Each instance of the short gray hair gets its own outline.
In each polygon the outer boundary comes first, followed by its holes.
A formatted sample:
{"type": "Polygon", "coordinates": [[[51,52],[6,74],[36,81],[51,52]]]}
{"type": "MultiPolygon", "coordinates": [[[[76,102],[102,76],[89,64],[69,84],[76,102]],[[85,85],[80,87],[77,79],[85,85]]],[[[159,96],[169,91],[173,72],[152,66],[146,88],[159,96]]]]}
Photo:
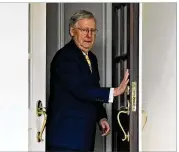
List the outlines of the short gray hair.
{"type": "Polygon", "coordinates": [[[81,19],[85,19],[86,18],[91,19],[89,18],[94,18],[94,19],[96,23],[96,20],[93,14],[90,12],[86,10],[81,10],[77,12],[72,15],[69,22],[69,28],[74,26],[78,20],[79,21],[81,19]]]}

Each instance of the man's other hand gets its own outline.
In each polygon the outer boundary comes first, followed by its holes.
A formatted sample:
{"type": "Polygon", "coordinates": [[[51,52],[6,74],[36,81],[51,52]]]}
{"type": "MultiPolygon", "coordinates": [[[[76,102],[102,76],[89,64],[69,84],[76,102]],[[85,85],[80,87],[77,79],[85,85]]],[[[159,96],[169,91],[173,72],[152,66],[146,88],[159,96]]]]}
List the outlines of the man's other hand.
{"type": "Polygon", "coordinates": [[[102,136],[107,136],[110,132],[110,126],[107,120],[105,119],[101,119],[100,121],[100,125],[102,129],[102,136]]]}

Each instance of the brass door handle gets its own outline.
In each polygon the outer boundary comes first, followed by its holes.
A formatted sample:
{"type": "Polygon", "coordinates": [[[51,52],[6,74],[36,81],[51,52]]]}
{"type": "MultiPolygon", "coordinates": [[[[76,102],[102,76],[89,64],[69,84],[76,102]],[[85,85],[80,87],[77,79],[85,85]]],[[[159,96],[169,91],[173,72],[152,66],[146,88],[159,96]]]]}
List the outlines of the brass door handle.
{"type": "Polygon", "coordinates": [[[43,106],[41,101],[39,101],[41,100],[37,101],[36,112],[38,117],[41,117],[39,116],[44,115],[44,119],[41,130],[37,132],[37,141],[39,142],[43,141],[42,137],[46,124],[47,116],[45,108],[43,106]]]}
{"type": "MultiPolygon", "coordinates": [[[[128,107],[126,108],[123,109],[125,110],[120,110],[118,114],[117,113],[117,117],[118,123],[120,127],[124,134],[124,138],[121,140],[123,141],[127,140],[129,143],[129,137],[130,137],[129,135],[129,131],[126,133],[120,121],[120,114],[124,113],[125,114],[129,115],[130,113],[130,109],[129,105],[130,105],[128,100],[128,107]]],[[[124,107],[119,108],[121,109],[124,107]]]]}
{"type": "Polygon", "coordinates": [[[143,130],[147,122],[147,112],[146,114],[145,110],[142,109],[142,130],[143,130]],[[144,115],[144,120],[143,118],[144,115]]]}
{"type": "Polygon", "coordinates": [[[122,130],[124,134],[124,138],[121,140],[123,141],[127,140],[129,143],[129,130],[128,133],[126,133],[120,121],[120,117],[119,119],[121,113],[123,113],[128,114],[128,110],[126,109],[127,110],[120,111],[117,116],[117,118],[119,125],[122,130]]]}

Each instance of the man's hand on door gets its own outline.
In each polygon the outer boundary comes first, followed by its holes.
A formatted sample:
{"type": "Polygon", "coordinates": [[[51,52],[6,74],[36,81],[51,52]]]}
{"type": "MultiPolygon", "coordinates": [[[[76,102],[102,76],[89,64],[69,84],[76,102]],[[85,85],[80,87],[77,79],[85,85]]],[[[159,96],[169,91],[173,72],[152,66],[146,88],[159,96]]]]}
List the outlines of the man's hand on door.
{"type": "Polygon", "coordinates": [[[129,81],[129,77],[128,79],[129,75],[128,68],[127,71],[126,71],[123,79],[119,86],[120,87],[114,88],[114,97],[117,96],[121,95],[122,94],[123,94],[126,89],[127,85],[129,81]]]}

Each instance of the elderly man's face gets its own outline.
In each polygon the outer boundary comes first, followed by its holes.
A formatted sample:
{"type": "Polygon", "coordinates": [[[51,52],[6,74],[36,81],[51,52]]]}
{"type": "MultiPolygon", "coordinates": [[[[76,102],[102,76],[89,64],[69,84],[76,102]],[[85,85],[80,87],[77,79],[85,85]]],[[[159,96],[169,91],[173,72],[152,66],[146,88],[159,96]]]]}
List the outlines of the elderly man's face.
{"type": "Polygon", "coordinates": [[[70,32],[71,36],[75,37],[74,38],[74,40],[77,45],[82,51],[87,52],[91,49],[94,43],[96,36],[96,23],[94,19],[92,18],[90,19],[82,19],[77,22],[74,27],[71,27],[70,32]]]}

